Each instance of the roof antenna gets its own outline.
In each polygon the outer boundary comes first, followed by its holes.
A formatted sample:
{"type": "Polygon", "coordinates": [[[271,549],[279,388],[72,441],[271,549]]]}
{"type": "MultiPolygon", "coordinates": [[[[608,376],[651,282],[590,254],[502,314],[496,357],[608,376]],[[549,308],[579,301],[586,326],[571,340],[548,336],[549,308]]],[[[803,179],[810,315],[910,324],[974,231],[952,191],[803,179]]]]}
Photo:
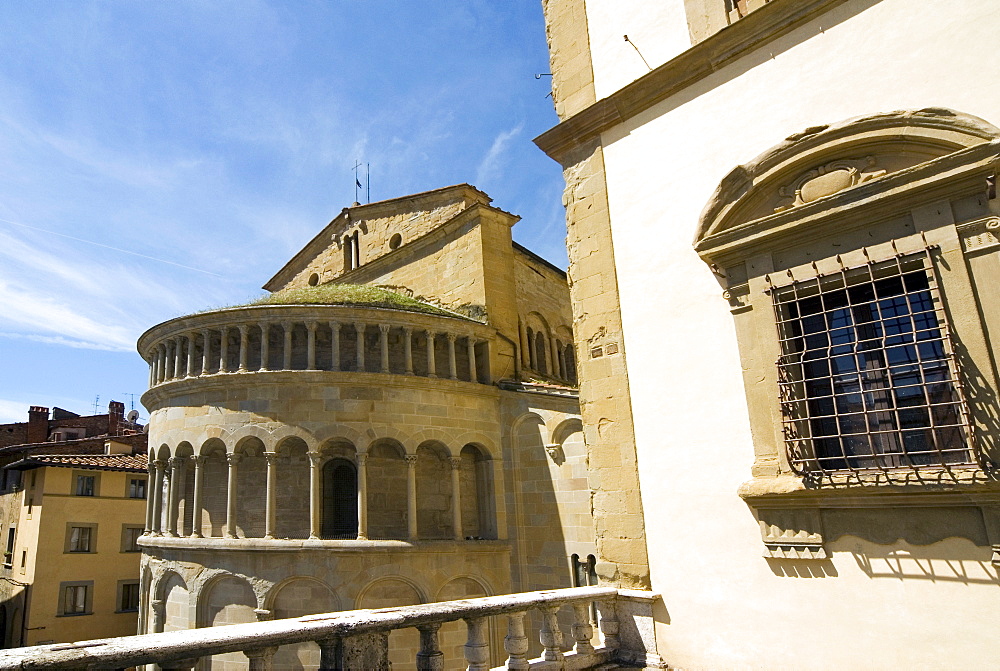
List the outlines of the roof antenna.
{"type": "Polygon", "coordinates": [[[652,69],[649,64],[638,49],[636,45],[630,40],[627,34],[624,36],[624,40],[630,44],[635,49],[637,53],[643,61],[644,63],[651,72],[652,69]]]}
{"type": "Polygon", "coordinates": [[[370,163],[366,163],[366,175],[367,197],[367,203],[371,203],[370,190],[370,163]]]}
{"type": "Polygon", "coordinates": [[[359,204],[359,191],[362,187],[358,175],[358,168],[362,165],[360,161],[356,161],[354,168],[355,176],[355,205],[359,204]]]}
{"type": "Polygon", "coordinates": [[[100,396],[99,395],[95,395],[94,408],[93,414],[96,415],[98,414],[99,404],[100,400],[100,396]]]}

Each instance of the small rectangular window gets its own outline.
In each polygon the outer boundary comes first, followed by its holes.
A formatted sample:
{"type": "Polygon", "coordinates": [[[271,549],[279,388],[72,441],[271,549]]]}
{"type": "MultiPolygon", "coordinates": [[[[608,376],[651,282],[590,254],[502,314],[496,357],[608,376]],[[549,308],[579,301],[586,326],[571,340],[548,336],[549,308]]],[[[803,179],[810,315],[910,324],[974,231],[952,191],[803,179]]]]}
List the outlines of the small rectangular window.
{"type": "Polygon", "coordinates": [[[81,615],[92,614],[92,603],[93,581],[77,581],[75,582],[64,582],[60,584],[60,594],[59,615],[81,615]]]}
{"type": "Polygon", "coordinates": [[[8,568],[12,566],[16,535],[16,527],[12,526],[8,528],[7,539],[3,558],[4,564],[8,568]]]}
{"type": "Polygon", "coordinates": [[[20,566],[22,574],[26,568],[27,556],[27,550],[22,550],[20,566]]]}
{"type": "Polygon", "coordinates": [[[142,535],[144,531],[143,527],[131,525],[124,525],[122,532],[122,552],[137,552],[142,551],[137,542],[142,535]]]}
{"type": "Polygon", "coordinates": [[[78,496],[95,496],[96,484],[96,476],[90,475],[76,475],[76,489],[75,494],[78,496]]]}
{"type": "Polygon", "coordinates": [[[118,612],[134,612],[139,610],[139,581],[124,581],[119,583],[118,612]]]}
{"type": "Polygon", "coordinates": [[[129,481],[127,497],[135,499],[146,499],[146,478],[131,478],[129,481]]]}
{"type": "Polygon", "coordinates": [[[96,524],[90,524],[70,523],[67,527],[67,531],[66,542],[64,551],[68,553],[87,553],[96,552],[96,524]]]}

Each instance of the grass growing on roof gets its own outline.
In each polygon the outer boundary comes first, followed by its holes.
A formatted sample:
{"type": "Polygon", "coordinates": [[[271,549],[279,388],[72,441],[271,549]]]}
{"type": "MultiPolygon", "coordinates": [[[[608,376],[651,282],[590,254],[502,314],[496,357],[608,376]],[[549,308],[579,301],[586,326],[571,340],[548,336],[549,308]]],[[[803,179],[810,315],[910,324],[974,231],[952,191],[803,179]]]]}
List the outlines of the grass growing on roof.
{"type": "Polygon", "coordinates": [[[285,289],[252,301],[248,305],[334,305],[378,307],[454,317],[454,313],[390,290],[368,285],[331,283],[317,286],[285,289]]]}

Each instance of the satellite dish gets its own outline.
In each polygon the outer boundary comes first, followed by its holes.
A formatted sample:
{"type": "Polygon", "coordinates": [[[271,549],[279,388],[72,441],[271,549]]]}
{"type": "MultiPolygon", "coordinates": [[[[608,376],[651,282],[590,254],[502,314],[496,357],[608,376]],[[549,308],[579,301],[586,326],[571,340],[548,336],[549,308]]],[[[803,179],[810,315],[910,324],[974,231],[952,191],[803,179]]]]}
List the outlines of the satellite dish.
{"type": "Polygon", "coordinates": [[[139,416],[139,412],[133,409],[126,415],[126,419],[131,423],[135,423],[139,416]]]}

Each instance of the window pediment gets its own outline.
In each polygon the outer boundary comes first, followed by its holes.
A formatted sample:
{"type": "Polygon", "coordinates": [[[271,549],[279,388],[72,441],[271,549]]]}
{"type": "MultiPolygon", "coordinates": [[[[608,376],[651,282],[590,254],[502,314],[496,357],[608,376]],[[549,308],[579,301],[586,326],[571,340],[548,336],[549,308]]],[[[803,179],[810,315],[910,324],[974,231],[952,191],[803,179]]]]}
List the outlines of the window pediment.
{"type": "Polygon", "coordinates": [[[812,208],[804,207],[894,174],[909,170],[971,147],[995,140],[1000,134],[1000,130],[981,119],[949,110],[935,108],[915,111],[902,111],[856,118],[833,125],[814,127],[792,136],[748,163],[737,167],[721,182],[702,214],[695,242],[696,250],[703,253],[732,238],[732,232],[749,224],[803,208],[802,215],[812,208]]]}

